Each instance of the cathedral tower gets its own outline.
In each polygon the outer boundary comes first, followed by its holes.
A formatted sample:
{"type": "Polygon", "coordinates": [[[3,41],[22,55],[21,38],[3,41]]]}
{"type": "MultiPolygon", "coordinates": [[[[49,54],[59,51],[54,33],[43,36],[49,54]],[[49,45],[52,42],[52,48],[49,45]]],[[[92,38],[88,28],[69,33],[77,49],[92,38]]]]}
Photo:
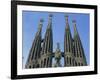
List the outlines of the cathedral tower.
{"type": "Polygon", "coordinates": [[[73,20],[74,34],[73,38],[72,38],[70,29],[69,25],[68,16],[65,16],[65,21],[66,23],[64,37],[64,52],[61,51],[59,45],[59,43],[57,43],[57,48],[55,52],[53,52],[53,40],[52,25],[52,16],[50,13],[48,20],[48,22],[46,32],[43,39],[42,38],[41,33],[43,24],[43,20],[41,19],[38,26],[38,31],[37,31],[33,42],[32,45],[31,49],[30,49],[28,58],[26,63],[25,68],[43,68],[52,67],[52,62],[53,64],[52,60],[54,56],[55,62],[54,68],[55,67],[62,67],[62,61],[60,61],[63,56],[64,58],[64,65],[65,67],[76,66],[85,66],[87,65],[86,58],[85,56],[83,47],[76,27],[76,22],[77,21],[73,20]]]}
{"type": "Polygon", "coordinates": [[[41,33],[43,20],[41,19],[39,23],[38,30],[36,34],[31,48],[29,54],[27,62],[25,66],[25,68],[38,68],[39,66],[38,62],[40,62],[38,60],[40,56],[41,46],[41,33]]]}
{"type": "Polygon", "coordinates": [[[73,61],[74,61],[73,51],[73,47],[72,38],[69,26],[68,20],[68,16],[65,16],[66,20],[65,34],[64,37],[64,66],[73,66],[74,65],[73,61]]]}
{"type": "Polygon", "coordinates": [[[48,23],[45,35],[43,42],[41,54],[41,67],[52,67],[52,60],[53,46],[53,42],[52,29],[52,16],[50,13],[48,23]]]}
{"type": "Polygon", "coordinates": [[[73,20],[74,32],[74,43],[73,41],[74,45],[74,50],[75,62],[75,66],[83,66],[87,65],[85,56],[82,44],[76,27],[76,22],[77,21],[73,20]]]}

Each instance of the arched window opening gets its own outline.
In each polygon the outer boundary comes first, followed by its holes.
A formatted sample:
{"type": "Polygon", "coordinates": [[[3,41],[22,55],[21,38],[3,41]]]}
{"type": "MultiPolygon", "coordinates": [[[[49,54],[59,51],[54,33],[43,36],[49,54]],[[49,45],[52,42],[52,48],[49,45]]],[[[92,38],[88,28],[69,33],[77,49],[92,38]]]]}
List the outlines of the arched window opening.
{"type": "Polygon", "coordinates": [[[71,57],[69,58],[70,60],[70,66],[71,64],[71,57]]]}
{"type": "Polygon", "coordinates": [[[75,66],[77,66],[77,63],[75,61],[75,66]]]}
{"type": "Polygon", "coordinates": [[[46,65],[46,59],[44,59],[44,68],[46,65]]]}
{"type": "Polygon", "coordinates": [[[80,66],[80,63],[77,64],[80,66]]]}

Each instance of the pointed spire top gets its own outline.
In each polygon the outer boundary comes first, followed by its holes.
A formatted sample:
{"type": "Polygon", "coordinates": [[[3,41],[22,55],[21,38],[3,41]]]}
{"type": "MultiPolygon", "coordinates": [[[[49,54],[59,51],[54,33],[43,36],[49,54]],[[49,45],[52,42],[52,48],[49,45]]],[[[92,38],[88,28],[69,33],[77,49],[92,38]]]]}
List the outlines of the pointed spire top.
{"type": "Polygon", "coordinates": [[[73,24],[74,30],[74,34],[75,36],[78,32],[77,31],[76,24],[76,20],[73,20],[72,22],[73,24]]]}
{"type": "Polygon", "coordinates": [[[50,14],[49,15],[48,26],[47,28],[50,29],[52,25],[52,16],[54,15],[50,14]]]}
{"type": "Polygon", "coordinates": [[[68,24],[68,15],[65,15],[66,21],[68,24]]]}
{"type": "Polygon", "coordinates": [[[75,31],[76,29],[76,20],[74,20],[72,21],[74,28],[75,31]]]}
{"type": "Polygon", "coordinates": [[[68,15],[65,15],[66,23],[66,29],[69,29],[68,17],[68,15]]]}
{"type": "Polygon", "coordinates": [[[74,26],[76,26],[76,20],[74,20],[72,21],[74,26]]]}
{"type": "Polygon", "coordinates": [[[40,19],[41,24],[44,20],[42,19],[40,19]]]}
{"type": "Polygon", "coordinates": [[[49,14],[49,21],[51,22],[53,15],[51,14],[49,14]]]}
{"type": "Polygon", "coordinates": [[[40,19],[38,29],[39,31],[42,27],[42,25],[44,20],[42,19],[40,19]]]}
{"type": "Polygon", "coordinates": [[[48,14],[50,15],[48,16],[52,18],[54,16],[52,14],[48,14]]]}

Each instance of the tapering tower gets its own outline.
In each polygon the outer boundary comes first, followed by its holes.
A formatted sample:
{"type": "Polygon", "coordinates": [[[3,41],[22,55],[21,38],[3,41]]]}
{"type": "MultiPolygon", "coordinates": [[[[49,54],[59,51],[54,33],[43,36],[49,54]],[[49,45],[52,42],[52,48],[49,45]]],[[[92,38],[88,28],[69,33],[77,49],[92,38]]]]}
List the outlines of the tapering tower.
{"type": "Polygon", "coordinates": [[[77,21],[73,20],[74,32],[74,52],[75,56],[74,54],[75,58],[75,66],[86,66],[87,64],[84,52],[82,44],[76,27],[76,22],[77,21]]]}
{"type": "Polygon", "coordinates": [[[48,23],[45,35],[43,42],[41,54],[41,67],[52,67],[52,60],[53,46],[53,41],[52,28],[52,16],[50,13],[48,23]]]}
{"type": "Polygon", "coordinates": [[[41,33],[43,20],[42,18],[39,23],[38,30],[35,36],[34,40],[32,44],[32,46],[29,53],[28,59],[26,63],[25,68],[38,68],[40,66],[39,61],[40,54],[41,48],[41,33]]]}
{"type": "Polygon", "coordinates": [[[64,66],[73,66],[74,64],[73,60],[74,61],[73,51],[73,47],[72,38],[69,26],[68,20],[68,16],[65,16],[66,20],[65,34],[64,37],[64,66]]]}

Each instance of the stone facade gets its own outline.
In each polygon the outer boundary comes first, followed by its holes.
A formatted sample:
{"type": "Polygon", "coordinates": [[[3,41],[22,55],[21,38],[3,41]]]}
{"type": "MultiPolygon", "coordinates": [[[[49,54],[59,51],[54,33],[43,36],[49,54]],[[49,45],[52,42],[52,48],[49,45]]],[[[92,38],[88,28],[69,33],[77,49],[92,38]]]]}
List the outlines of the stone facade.
{"type": "Polygon", "coordinates": [[[57,48],[55,52],[53,52],[53,40],[52,25],[52,17],[54,17],[50,14],[49,16],[48,23],[46,31],[44,38],[45,39],[42,39],[41,34],[43,24],[43,20],[41,19],[39,23],[38,30],[35,37],[31,48],[30,51],[25,67],[26,68],[43,68],[47,67],[45,68],[49,67],[60,67],[62,66],[60,61],[61,57],[64,57],[64,65],[65,67],[72,66],[86,66],[87,64],[84,52],[80,38],[76,27],[76,22],[74,19],[73,23],[74,31],[74,35],[73,39],[70,31],[70,29],[68,20],[68,16],[65,16],[66,24],[64,38],[64,52],[61,51],[59,46],[59,42],[57,45],[57,48]],[[52,66],[52,59],[55,58],[55,62],[56,61],[54,65],[55,66],[52,66]]]}

